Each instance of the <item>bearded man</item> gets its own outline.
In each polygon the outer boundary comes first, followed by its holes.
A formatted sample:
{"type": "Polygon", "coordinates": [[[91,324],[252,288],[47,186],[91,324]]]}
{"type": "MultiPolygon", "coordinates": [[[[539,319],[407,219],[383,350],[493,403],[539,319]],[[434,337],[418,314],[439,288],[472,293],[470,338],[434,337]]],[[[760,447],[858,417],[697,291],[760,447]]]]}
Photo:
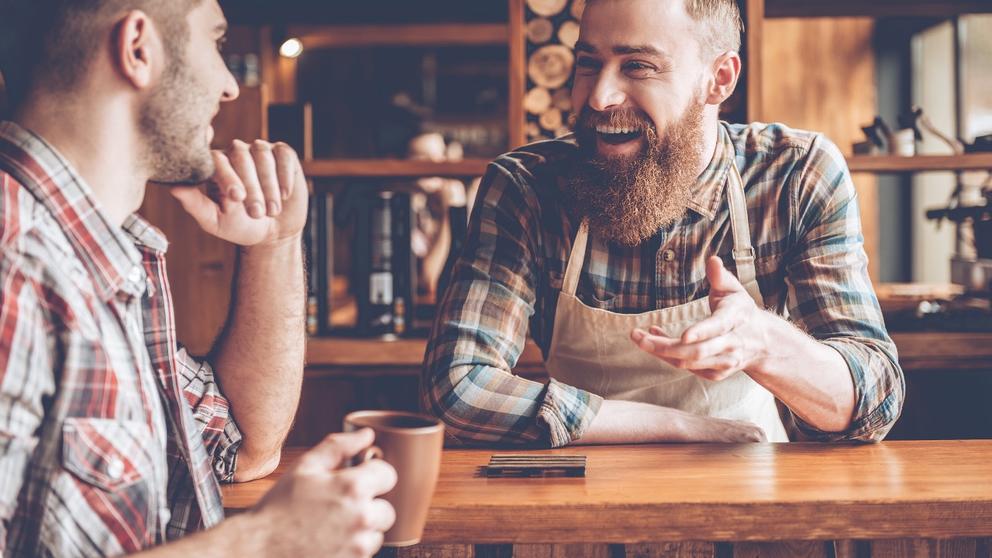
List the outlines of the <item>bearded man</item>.
{"type": "Polygon", "coordinates": [[[590,0],[582,17],[572,92],[574,136],[528,145],[491,163],[477,199],[468,237],[439,310],[423,369],[422,404],[445,421],[457,443],[561,446],[573,443],[629,443],[682,441],[881,440],[900,414],[904,395],[903,376],[867,273],[855,190],[841,153],[823,136],[774,124],[731,125],[718,120],[719,106],[732,94],[740,74],[740,15],[735,0],[590,0]],[[510,373],[523,348],[528,329],[544,355],[550,381],[544,385],[510,373]]]}
{"type": "Polygon", "coordinates": [[[296,154],[283,144],[236,142],[228,151],[210,151],[211,121],[221,102],[237,98],[238,87],[219,53],[228,27],[217,0],[0,0],[0,68],[6,81],[10,120],[0,122],[0,553],[5,556],[114,556],[146,551],[153,556],[371,556],[394,520],[394,509],[380,497],[396,483],[395,470],[380,460],[347,469],[350,459],[369,446],[374,435],[368,430],[327,438],[286,475],[254,510],[225,521],[218,482],[245,481],[267,475],[275,468],[299,398],[304,358],[304,286],[301,235],[307,212],[307,186],[296,154]],[[168,187],[206,232],[241,246],[231,317],[209,360],[199,362],[178,346],[165,267],[166,238],[137,215],[148,182],[154,188],[168,187]]]}

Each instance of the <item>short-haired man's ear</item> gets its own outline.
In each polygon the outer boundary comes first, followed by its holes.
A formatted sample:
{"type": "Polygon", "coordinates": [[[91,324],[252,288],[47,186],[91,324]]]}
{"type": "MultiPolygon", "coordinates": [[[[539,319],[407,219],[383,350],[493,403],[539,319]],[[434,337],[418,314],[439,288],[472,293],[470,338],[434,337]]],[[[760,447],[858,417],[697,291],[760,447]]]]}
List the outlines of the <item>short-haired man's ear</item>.
{"type": "Polygon", "coordinates": [[[140,10],[135,10],[130,12],[118,23],[114,37],[112,54],[114,66],[131,85],[138,89],[145,89],[153,83],[157,72],[162,72],[156,67],[164,64],[164,53],[163,44],[151,19],[146,13],[140,10]]]}
{"type": "Polygon", "coordinates": [[[724,102],[731,96],[735,89],[740,76],[742,65],[741,59],[738,53],[734,51],[727,51],[719,56],[713,63],[712,73],[706,100],[706,104],[718,105],[724,102]]]}

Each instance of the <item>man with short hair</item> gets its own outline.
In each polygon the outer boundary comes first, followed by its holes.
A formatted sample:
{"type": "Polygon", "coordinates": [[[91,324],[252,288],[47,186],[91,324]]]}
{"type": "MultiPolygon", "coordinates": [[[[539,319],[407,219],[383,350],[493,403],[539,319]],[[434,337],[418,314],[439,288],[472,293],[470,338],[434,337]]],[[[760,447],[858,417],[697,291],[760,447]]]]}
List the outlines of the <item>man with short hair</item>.
{"type": "Polygon", "coordinates": [[[740,17],[735,0],[588,0],[580,25],[572,92],[574,136],[537,143],[500,157],[490,166],[478,196],[467,239],[439,311],[425,361],[422,394],[424,406],[447,422],[449,436],[465,444],[534,444],[557,447],[572,443],[627,443],[683,441],[879,440],[899,417],[904,393],[903,376],[868,276],[854,188],[842,156],[825,137],[775,124],[732,125],[719,121],[719,106],[734,92],[740,73],[740,17]],[[543,384],[511,375],[523,348],[528,328],[544,355],[550,382],[543,384]]]}
{"type": "Polygon", "coordinates": [[[237,98],[238,87],[219,53],[228,26],[215,0],[0,0],[0,69],[7,85],[9,121],[0,121],[0,527],[0,550],[6,556],[113,556],[150,550],[149,555],[274,556],[367,556],[375,553],[394,518],[393,508],[379,497],[395,485],[395,470],[380,460],[346,468],[373,440],[369,430],[330,437],[307,454],[254,509],[224,522],[218,482],[252,480],[274,471],[299,398],[304,356],[304,281],[301,238],[307,211],[308,191],[296,153],[283,144],[235,142],[227,152],[211,151],[211,120],[222,102],[237,98]],[[166,238],[136,214],[148,183],[153,188],[167,187],[206,232],[241,246],[230,319],[208,362],[198,362],[177,345],[165,262],[166,238]]]}

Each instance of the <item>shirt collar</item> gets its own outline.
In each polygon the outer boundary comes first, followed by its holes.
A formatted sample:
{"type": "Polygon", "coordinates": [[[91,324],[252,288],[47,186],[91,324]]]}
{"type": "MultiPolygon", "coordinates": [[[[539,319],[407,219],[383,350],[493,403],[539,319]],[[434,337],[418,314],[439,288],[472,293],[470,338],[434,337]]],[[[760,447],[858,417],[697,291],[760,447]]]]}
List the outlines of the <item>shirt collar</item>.
{"type": "Polygon", "coordinates": [[[729,171],[732,164],[736,164],[736,150],[725,124],[721,122],[718,125],[718,136],[713,158],[697,179],[694,189],[694,193],[688,207],[703,216],[710,220],[714,219],[722,204],[729,171]]]}
{"type": "Polygon", "coordinates": [[[146,289],[146,278],[139,246],[164,253],[165,238],[144,220],[136,215],[130,216],[122,227],[114,227],[107,220],[93,196],[92,190],[64,158],[40,136],[12,122],[0,122],[0,162],[11,168],[14,176],[49,212],[61,228],[73,247],[77,256],[89,271],[98,294],[105,302],[121,293],[140,297],[146,289]]]}

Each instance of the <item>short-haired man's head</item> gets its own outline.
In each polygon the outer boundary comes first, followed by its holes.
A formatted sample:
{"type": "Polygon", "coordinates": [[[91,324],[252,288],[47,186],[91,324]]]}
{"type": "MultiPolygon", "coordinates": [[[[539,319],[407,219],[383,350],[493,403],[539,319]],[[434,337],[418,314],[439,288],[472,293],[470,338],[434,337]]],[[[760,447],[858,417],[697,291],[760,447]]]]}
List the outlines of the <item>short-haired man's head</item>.
{"type": "Polygon", "coordinates": [[[191,9],[203,0],[0,0],[0,13],[4,16],[0,25],[0,70],[5,76],[9,108],[16,108],[34,88],[55,92],[68,92],[78,84],[101,49],[110,48],[110,35],[119,19],[132,10],[140,10],[148,14],[159,30],[168,58],[179,59],[190,35],[186,17],[191,9]]]}

